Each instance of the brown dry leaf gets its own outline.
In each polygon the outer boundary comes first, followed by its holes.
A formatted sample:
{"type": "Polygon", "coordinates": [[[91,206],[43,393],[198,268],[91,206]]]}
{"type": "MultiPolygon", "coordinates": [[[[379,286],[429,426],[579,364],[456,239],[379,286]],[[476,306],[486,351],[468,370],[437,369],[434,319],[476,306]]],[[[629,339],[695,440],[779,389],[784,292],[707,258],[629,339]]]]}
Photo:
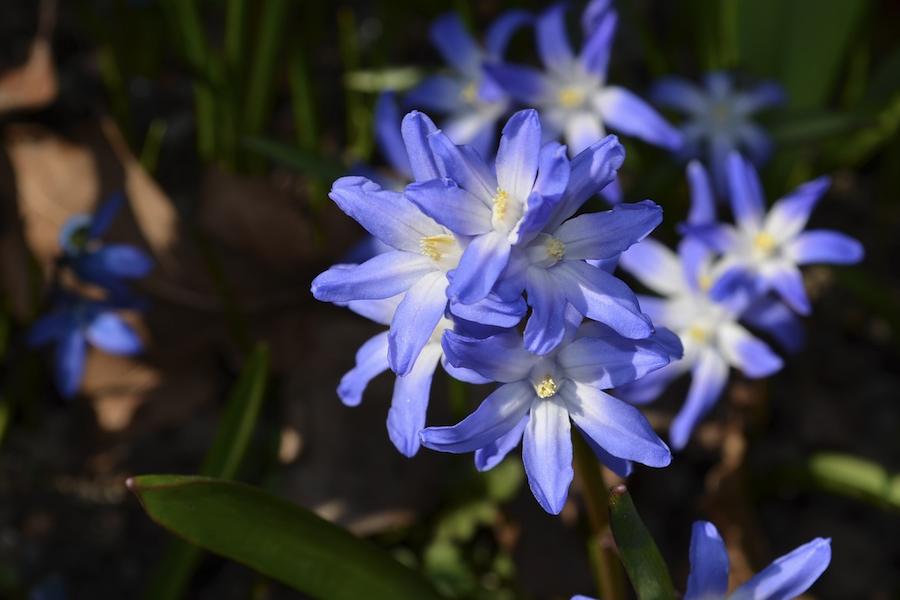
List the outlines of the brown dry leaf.
{"type": "Polygon", "coordinates": [[[54,101],[58,93],[58,78],[53,60],[50,39],[55,21],[55,0],[44,0],[41,7],[41,16],[38,31],[25,64],[20,67],[9,71],[0,76],[0,114],[17,110],[33,110],[42,108],[54,101]]]}

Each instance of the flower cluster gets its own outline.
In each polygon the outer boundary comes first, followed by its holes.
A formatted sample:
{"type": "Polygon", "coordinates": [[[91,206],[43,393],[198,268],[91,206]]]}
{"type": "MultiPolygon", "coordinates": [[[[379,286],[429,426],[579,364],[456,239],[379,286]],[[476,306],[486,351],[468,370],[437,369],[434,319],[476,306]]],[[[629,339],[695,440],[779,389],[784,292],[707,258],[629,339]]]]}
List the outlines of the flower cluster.
{"type": "Polygon", "coordinates": [[[124,194],[118,193],[103,202],[93,215],[83,214],[75,215],[66,222],[60,231],[59,242],[63,253],[58,262],[60,268],[53,283],[54,310],[36,320],[29,332],[27,341],[30,346],[35,347],[55,342],[54,363],[54,379],[61,395],[68,400],[76,394],[81,383],[88,343],[110,354],[133,355],[142,351],[142,344],[138,335],[118,313],[120,309],[141,309],[144,303],[133,294],[127,285],[127,281],[146,276],[153,269],[153,262],[142,250],[127,244],[106,244],[101,241],[125,199],[124,194]],[[93,286],[94,296],[86,296],[73,289],[64,289],[60,284],[60,272],[71,273],[83,285],[93,286]]]}
{"type": "Polygon", "coordinates": [[[398,376],[388,420],[389,436],[400,451],[411,456],[423,445],[452,453],[475,451],[479,468],[489,468],[524,436],[525,467],[535,495],[544,508],[557,514],[562,508],[572,476],[570,418],[609,466],[625,475],[633,461],[660,467],[669,463],[671,454],[638,410],[602,391],[631,382],[681,355],[681,346],[671,333],[656,330],[628,286],[601,267],[643,238],[662,220],[661,209],[651,202],[618,205],[611,211],[575,215],[585,201],[611,182],[625,155],[614,135],[602,139],[570,160],[564,147],[555,142],[542,144],[542,129],[536,110],[523,110],[512,116],[504,128],[494,162],[490,164],[469,146],[457,146],[426,115],[414,111],[403,119],[402,132],[414,179],[402,193],[386,190],[364,177],[346,177],[335,182],[330,197],[369,232],[392,249],[358,264],[338,264],[314,279],[311,290],[317,299],[348,305],[353,310],[390,326],[389,331],[367,342],[357,355],[357,366],[341,381],[340,394],[345,403],[356,404],[370,378],[390,367],[398,376]],[[439,360],[452,376],[471,382],[497,381],[501,384],[472,415],[454,427],[424,428],[430,381],[439,360]],[[513,329],[524,320],[523,333],[513,329]]]}
{"type": "Polygon", "coordinates": [[[753,335],[739,321],[759,330],[790,352],[801,344],[802,330],[795,314],[808,315],[810,310],[799,266],[816,263],[849,264],[861,261],[864,252],[860,243],[847,235],[831,230],[804,231],[811,211],[830,185],[827,176],[807,183],[774,203],[767,213],[761,187],[755,169],[734,151],[728,158],[727,169],[731,206],[737,224],[718,223],[712,189],[705,171],[696,161],[687,167],[692,189],[692,208],[677,255],[658,242],[647,240],[622,254],[620,265],[648,287],[665,298],[640,297],[641,306],[656,322],[677,332],[684,345],[684,358],[640,380],[622,387],[616,394],[639,405],[654,400],[671,380],[690,370],[693,378],[685,403],[671,425],[670,442],[675,449],[683,448],[696,424],[715,405],[727,381],[730,367],[735,367],[751,378],[767,377],[781,369],[783,360],[764,342],[753,335]]]}

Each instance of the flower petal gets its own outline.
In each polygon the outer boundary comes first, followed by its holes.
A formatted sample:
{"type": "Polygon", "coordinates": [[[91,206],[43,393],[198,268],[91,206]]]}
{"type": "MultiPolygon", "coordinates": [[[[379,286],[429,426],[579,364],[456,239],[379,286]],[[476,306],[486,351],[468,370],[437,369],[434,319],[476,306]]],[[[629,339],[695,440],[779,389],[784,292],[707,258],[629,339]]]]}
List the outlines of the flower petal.
{"type": "Polygon", "coordinates": [[[380,94],[377,100],[374,111],[375,134],[376,142],[382,154],[391,166],[400,174],[407,179],[413,179],[412,171],[400,128],[402,120],[397,103],[395,95],[392,91],[385,91],[380,94]]]}
{"type": "Polygon", "coordinates": [[[458,71],[474,78],[480,75],[481,50],[457,13],[451,12],[440,16],[433,21],[430,32],[431,40],[445,61],[458,71]]]}
{"type": "Polygon", "coordinates": [[[745,92],[735,95],[733,106],[733,111],[745,114],[749,114],[763,109],[769,107],[784,104],[787,100],[787,96],[782,86],[774,82],[762,82],[753,88],[745,92]]]}
{"type": "Polygon", "coordinates": [[[627,478],[633,471],[633,465],[632,461],[615,457],[594,442],[594,440],[576,427],[579,433],[601,463],[610,469],[620,477],[627,478]]]}
{"type": "Polygon", "coordinates": [[[579,62],[586,72],[594,75],[602,80],[605,80],[616,30],[618,17],[616,11],[607,9],[599,19],[595,27],[585,41],[578,58],[579,62]]]}
{"type": "Polygon", "coordinates": [[[120,191],[111,195],[104,201],[100,204],[91,217],[87,235],[88,239],[97,239],[104,235],[108,230],[122,205],[127,200],[124,192],[120,191]]]}
{"type": "Polygon", "coordinates": [[[538,357],[526,350],[522,344],[522,339],[517,333],[502,333],[483,339],[468,338],[448,330],[442,337],[442,346],[448,361],[454,366],[471,369],[490,380],[505,383],[510,383],[525,379],[538,357]]]}
{"type": "Polygon", "coordinates": [[[73,263],[73,267],[77,274],[83,279],[90,282],[101,283],[109,276],[128,279],[144,277],[154,268],[154,261],[148,254],[136,247],[126,244],[107,244],[94,251],[83,254],[73,263]]]}
{"type": "Polygon", "coordinates": [[[800,186],[788,195],[775,202],[765,219],[764,230],[773,237],[776,242],[782,243],[795,237],[805,228],[812,210],[830,185],[830,178],[825,176],[806,183],[800,186]]]}
{"type": "Polygon", "coordinates": [[[566,30],[565,15],[567,4],[559,2],[546,9],[537,17],[535,26],[537,49],[542,63],[549,71],[566,71],[570,69],[575,58],[566,30]]]}
{"type": "Polygon", "coordinates": [[[426,275],[411,287],[399,305],[392,321],[389,336],[389,345],[388,360],[393,371],[400,376],[405,376],[411,371],[422,349],[428,341],[444,314],[447,306],[445,291],[447,284],[446,278],[442,272],[433,272],[426,275]]]}
{"type": "Polygon", "coordinates": [[[755,169],[737,152],[731,152],[726,158],[726,167],[732,208],[735,220],[742,229],[749,231],[759,231],[765,211],[764,199],[755,169]]]}
{"type": "Polygon", "coordinates": [[[557,358],[560,365],[565,368],[568,378],[601,389],[610,389],[638,379],[670,363],[669,353],[660,345],[648,340],[631,340],[617,336],[607,336],[602,338],[582,337],[562,349],[557,358]]]}
{"type": "Polygon", "coordinates": [[[580,215],[563,223],[555,233],[555,237],[564,244],[565,258],[569,260],[598,259],[609,258],[621,253],[644,238],[662,222],[662,208],[649,200],[634,204],[620,204],[608,211],[580,215]]]}
{"type": "Polygon", "coordinates": [[[724,598],[728,590],[729,559],[724,542],[713,524],[705,521],[697,521],[693,524],[690,548],[690,570],[684,600],[706,600],[724,598]]]}
{"type": "Polygon", "coordinates": [[[401,131],[406,147],[411,169],[416,181],[423,181],[444,176],[439,170],[432,151],[428,141],[430,135],[438,131],[433,121],[425,114],[414,110],[406,115],[401,124],[401,131]]]}
{"type": "Polygon", "coordinates": [[[444,178],[409,184],[404,192],[404,196],[424,213],[456,234],[470,236],[482,234],[492,230],[491,221],[491,210],[470,192],[460,187],[451,179],[444,178]]]}
{"type": "Polygon", "coordinates": [[[27,334],[26,341],[27,346],[34,348],[42,346],[47,344],[61,336],[65,335],[68,329],[72,328],[74,324],[74,320],[69,311],[63,310],[57,310],[39,318],[33,323],[27,334]]]}
{"type": "Polygon", "coordinates": [[[476,410],[457,425],[450,427],[427,427],[419,434],[423,446],[439,451],[457,453],[466,453],[485,447],[511,431],[519,424],[529,409],[536,395],[533,386],[522,380],[500,386],[482,402],[476,410]]]}
{"type": "Polygon", "coordinates": [[[783,365],[782,359],[778,356],[763,342],[754,336],[739,324],[732,322],[722,322],[717,332],[717,340],[722,354],[728,363],[738,368],[747,376],[751,378],[766,377],[780,370],[783,365]]]}
{"type": "Polygon", "coordinates": [[[75,396],[81,384],[87,348],[87,342],[79,328],[73,327],[60,334],[54,352],[54,374],[57,387],[61,396],[66,399],[70,399],[75,396]]]}
{"type": "Polygon", "coordinates": [[[709,177],[704,167],[699,161],[693,160],[687,166],[687,177],[689,184],[691,203],[687,223],[694,225],[707,225],[714,224],[717,218],[715,197],[711,185],[709,177]]]}
{"type": "Polygon", "coordinates": [[[709,411],[716,403],[721,395],[728,378],[729,367],[724,357],[714,348],[707,347],[702,349],[692,369],[692,381],[684,404],[674,419],[670,427],[669,440],[675,450],[680,450],[685,447],[695,426],[709,411]]]}
{"type": "Polygon", "coordinates": [[[424,428],[433,375],[442,354],[440,344],[430,343],[423,348],[412,369],[406,376],[396,378],[392,399],[392,403],[388,413],[387,426],[389,437],[401,454],[410,457],[415,455],[420,447],[419,432],[424,428]]]}
{"type": "Polygon", "coordinates": [[[559,345],[563,338],[565,331],[565,309],[568,303],[563,290],[559,288],[555,280],[546,269],[536,267],[528,268],[528,279],[526,285],[527,299],[528,303],[532,308],[532,312],[527,322],[524,333],[524,346],[531,352],[538,355],[545,355],[559,345]]]}
{"type": "Polygon", "coordinates": [[[497,187],[496,178],[482,158],[475,153],[469,152],[463,147],[458,146],[446,135],[440,131],[431,135],[428,141],[435,157],[436,162],[443,175],[453,180],[462,188],[468,191],[490,209],[492,205],[491,199],[495,196],[497,187]]]}
{"type": "Polygon", "coordinates": [[[337,390],[338,395],[345,406],[358,406],[361,402],[362,396],[370,381],[376,376],[389,369],[388,358],[388,332],[384,331],[366,341],[359,349],[356,354],[356,365],[342,377],[337,390]]]}
{"type": "Polygon", "coordinates": [[[677,255],[662,243],[652,238],[648,238],[628,248],[620,257],[619,265],[650,289],[664,296],[669,296],[684,292],[687,288],[682,266],[677,255]]]}
{"type": "Polygon", "coordinates": [[[623,459],[632,460],[653,467],[667,466],[671,461],[671,453],[666,445],[653,430],[646,418],[638,409],[593,387],[570,380],[561,388],[559,393],[564,398],[570,417],[575,424],[599,446],[613,456],[623,459]]]}
{"type": "Polygon", "coordinates": [[[706,112],[709,104],[703,91],[697,86],[682,77],[668,76],[659,79],[653,84],[648,93],[649,99],[655,104],[663,107],[675,109],[691,115],[696,114],[700,115],[706,112]]]}
{"type": "Polygon", "coordinates": [[[572,466],[573,452],[569,416],[564,404],[556,396],[544,399],[536,399],[532,404],[530,417],[525,429],[523,441],[523,461],[531,490],[540,505],[550,514],[559,514],[566,503],[569,487],[574,476],[574,470],[572,466]]]}
{"type": "Polygon", "coordinates": [[[777,264],[767,266],[764,276],[766,282],[788,306],[801,315],[808,315],[811,310],[810,303],[805,291],[802,276],[799,269],[793,264],[784,261],[777,264]]]}
{"type": "Polygon", "coordinates": [[[448,295],[462,303],[473,303],[484,299],[490,292],[509,262],[510,246],[507,235],[501,232],[493,231],[477,237],[467,246],[461,257],[457,268],[447,289],[448,295]]]}
{"type": "Polygon", "coordinates": [[[519,423],[510,431],[484,447],[475,451],[475,464],[477,469],[483,472],[491,469],[502,461],[509,452],[517,447],[522,440],[526,425],[530,416],[526,414],[519,423]]]}
{"type": "Polygon", "coordinates": [[[533,108],[516,112],[503,128],[496,160],[497,183],[499,188],[505,191],[514,199],[523,202],[531,193],[537,175],[541,146],[541,128],[537,113],[533,108]]]}
{"type": "Polygon", "coordinates": [[[764,570],[739,587],[729,596],[729,600],[791,600],[806,591],[819,577],[829,565],[831,558],[830,539],[817,538],[777,559],[764,570]]]}
{"type": "Polygon", "coordinates": [[[328,302],[346,302],[363,299],[379,299],[388,298],[406,291],[426,275],[435,271],[436,267],[430,259],[418,253],[406,252],[396,250],[375,256],[358,266],[337,265],[322,273],[313,280],[311,287],[312,294],[318,300],[328,302]]]}
{"type": "Polygon", "coordinates": [[[861,261],[864,256],[864,248],[859,241],[842,233],[829,230],[816,230],[800,233],[784,250],[785,256],[799,265],[820,263],[835,264],[854,264],[861,261]]]}
{"type": "Polygon", "coordinates": [[[120,316],[112,312],[102,312],[92,318],[84,330],[84,336],[91,344],[107,353],[117,355],[132,355],[141,352],[143,346],[139,336],[120,316]]]}
{"type": "Polygon", "coordinates": [[[781,348],[791,353],[799,351],[803,347],[805,328],[803,324],[791,310],[781,302],[768,296],[763,296],[746,309],[741,315],[741,320],[771,337],[781,348]]]}
{"type": "Polygon", "coordinates": [[[592,111],[581,109],[566,111],[564,126],[564,139],[571,155],[575,156],[588,149],[592,145],[601,140],[606,134],[603,123],[599,115],[592,111]]]}
{"type": "Polygon", "coordinates": [[[533,19],[532,15],[528,11],[516,9],[505,11],[495,18],[486,31],[484,38],[484,42],[487,55],[493,59],[500,59],[504,53],[509,40],[516,31],[523,26],[531,23],[533,19]]]}
{"type": "Polygon", "coordinates": [[[502,64],[485,64],[483,68],[491,78],[495,80],[511,97],[523,105],[541,107],[552,103],[556,97],[556,87],[544,72],[529,66],[504,63],[502,64]]]}
{"type": "Polygon", "coordinates": [[[606,86],[597,97],[597,107],[605,124],[612,129],[637,137],[649,143],[671,150],[678,150],[683,142],[682,134],[641,98],[624,88],[617,86],[606,86]]]}

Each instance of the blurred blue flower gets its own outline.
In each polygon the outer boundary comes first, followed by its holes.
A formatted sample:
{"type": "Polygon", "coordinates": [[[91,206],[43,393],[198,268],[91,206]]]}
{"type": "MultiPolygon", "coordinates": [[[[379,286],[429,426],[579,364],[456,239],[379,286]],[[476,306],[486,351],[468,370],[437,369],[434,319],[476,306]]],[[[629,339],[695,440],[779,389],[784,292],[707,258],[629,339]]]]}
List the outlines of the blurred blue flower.
{"type": "Polygon", "coordinates": [[[650,98],[655,104],[683,112],[688,118],[681,128],[684,138],[684,144],[678,155],[684,159],[704,158],[711,169],[714,184],[719,196],[727,196],[726,171],[726,159],[729,153],[736,150],[746,153],[755,165],[762,166],[771,153],[771,142],[762,129],[750,119],[758,111],[784,104],[786,97],[782,87],[773,82],[762,82],[745,91],[735,89],[733,76],[725,72],[710,72],[704,78],[702,88],[682,78],[673,76],[661,78],[650,90],[650,98]]]}
{"type": "Polygon", "coordinates": [[[556,3],[536,18],[537,47],[545,72],[529,66],[498,63],[485,65],[486,71],[516,100],[539,111],[546,141],[564,138],[571,156],[575,156],[605,136],[607,126],[620,133],[637,137],[649,143],[673,150],[681,146],[682,134],[664,120],[649,104],[631,92],[619,86],[607,85],[607,72],[618,16],[606,0],[594,0],[585,10],[582,20],[586,38],[577,57],[569,44],[565,23],[566,3],[556,3]]]}
{"type": "Polygon", "coordinates": [[[55,342],[54,357],[54,379],[61,395],[68,400],[74,396],[81,384],[88,343],[107,353],[119,355],[133,355],[142,351],[142,344],[138,335],[115,311],[120,308],[134,308],[129,304],[125,305],[112,301],[100,301],[84,299],[64,292],[59,294],[54,310],[36,320],[27,334],[27,344],[33,348],[55,342]]]}
{"type": "Polygon", "coordinates": [[[710,298],[721,300],[738,289],[751,289],[756,296],[773,290],[791,309],[802,315],[810,314],[810,305],[803,284],[800,266],[813,263],[852,264],[861,261],[865,252],[860,242],[842,233],[831,230],[804,231],[812,210],[831,184],[829,177],[821,177],[800,186],[791,193],[775,202],[767,213],[761,185],[755,169],[736,152],[732,152],[727,158],[727,172],[732,210],[737,225],[711,224],[688,228],[690,234],[698,237],[722,256],[716,267],[716,282],[710,290],[710,298]]]}
{"type": "Polygon", "coordinates": [[[486,31],[484,48],[480,47],[467,30],[459,15],[451,12],[436,19],[431,28],[431,39],[444,59],[453,69],[452,74],[429,77],[407,93],[404,103],[411,108],[430,111],[447,115],[441,124],[444,131],[454,143],[472,146],[484,157],[490,156],[495,149],[496,123],[511,111],[510,97],[484,69],[484,65],[501,60],[509,40],[517,29],[531,21],[531,14],[521,10],[511,10],[499,15],[486,31]]]}
{"type": "Polygon", "coordinates": [[[82,281],[98,285],[112,292],[124,295],[130,293],[122,280],[145,277],[153,269],[153,261],[147,254],[132,245],[124,244],[105,244],[99,239],[106,233],[125,199],[124,194],[120,192],[113,195],[101,204],[93,215],[82,214],[73,216],[60,229],[59,242],[64,254],[63,261],[82,281]]]}
{"type": "Polygon", "coordinates": [[[428,427],[420,433],[423,445],[436,450],[456,453],[475,452],[479,468],[490,468],[522,438],[524,467],[534,496],[547,512],[557,514],[563,509],[573,475],[572,460],[571,421],[580,430],[603,462],[619,473],[626,474],[631,460],[655,467],[667,466],[671,460],[671,453],[639,410],[607,394],[603,390],[627,383],[667,364],[673,352],[681,352],[677,339],[662,343],[651,340],[628,340],[599,323],[589,323],[577,328],[582,316],[569,309],[567,335],[561,344],[542,357],[524,349],[522,337],[514,332],[500,333],[484,339],[469,338],[449,331],[444,334],[442,345],[448,362],[457,367],[470,369],[485,378],[501,384],[473,413],[453,427],[428,427]]]}

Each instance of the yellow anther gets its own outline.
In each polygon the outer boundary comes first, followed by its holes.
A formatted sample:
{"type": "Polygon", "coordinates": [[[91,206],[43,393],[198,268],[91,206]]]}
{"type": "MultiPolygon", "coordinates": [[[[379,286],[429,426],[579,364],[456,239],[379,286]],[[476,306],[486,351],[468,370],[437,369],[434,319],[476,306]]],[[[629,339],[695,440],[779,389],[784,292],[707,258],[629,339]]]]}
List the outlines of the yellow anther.
{"type": "Polygon", "coordinates": [[[562,242],[555,238],[554,238],[547,244],[547,251],[548,255],[558,260],[562,259],[565,253],[565,246],[562,242]]]}
{"type": "Polygon", "coordinates": [[[757,234],[754,239],[754,243],[755,247],[763,251],[770,251],[776,248],[778,244],[771,234],[764,231],[757,234]]]}
{"type": "Polygon", "coordinates": [[[712,284],[712,279],[709,275],[703,274],[698,277],[698,286],[701,291],[706,292],[711,288],[712,284]]]}
{"type": "Polygon", "coordinates": [[[571,87],[567,87],[560,91],[558,99],[561,106],[565,108],[571,108],[582,105],[585,99],[585,95],[583,91],[577,88],[571,87]]]}
{"type": "Polygon", "coordinates": [[[494,207],[494,216],[499,220],[503,220],[507,207],[507,203],[509,199],[508,193],[498,187],[496,195],[492,199],[494,207]]]}
{"type": "Polygon", "coordinates": [[[535,387],[537,395],[541,398],[548,398],[555,395],[557,391],[557,385],[549,375],[548,375],[535,387]]]}
{"type": "Polygon", "coordinates": [[[454,242],[454,237],[444,234],[421,238],[420,243],[420,248],[421,254],[434,260],[439,261],[447,249],[447,246],[454,242]]]}
{"type": "Polygon", "coordinates": [[[476,97],[477,89],[475,83],[470,83],[464,87],[461,93],[463,99],[466,103],[471,104],[475,101],[476,97]]]}
{"type": "Polygon", "coordinates": [[[706,329],[702,327],[696,325],[689,328],[687,334],[690,338],[699,343],[705,343],[708,339],[708,333],[706,329]]]}

